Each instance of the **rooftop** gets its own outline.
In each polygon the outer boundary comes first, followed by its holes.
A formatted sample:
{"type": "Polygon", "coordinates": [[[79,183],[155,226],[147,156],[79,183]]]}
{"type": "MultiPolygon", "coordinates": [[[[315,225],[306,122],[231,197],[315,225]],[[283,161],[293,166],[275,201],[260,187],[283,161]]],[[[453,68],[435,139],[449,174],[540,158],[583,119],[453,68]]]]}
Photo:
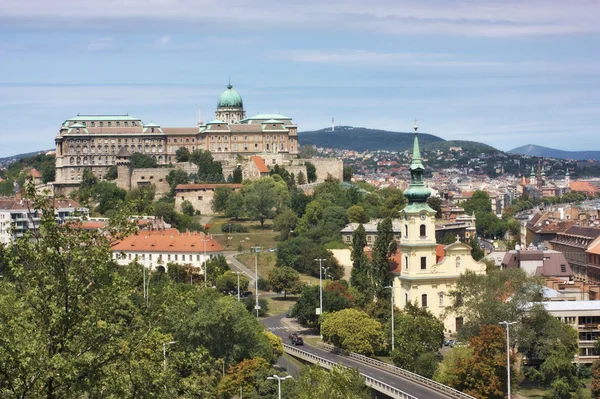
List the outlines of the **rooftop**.
{"type": "Polygon", "coordinates": [[[139,121],[141,119],[133,117],[128,114],[120,115],[84,115],[78,114],[77,116],[66,120],[67,121],[139,121]]]}
{"type": "Polygon", "coordinates": [[[131,251],[140,252],[160,252],[164,253],[171,252],[202,253],[206,247],[206,252],[222,252],[224,248],[211,238],[203,233],[189,232],[191,233],[181,233],[174,229],[167,229],[169,230],[142,231],[135,235],[131,235],[112,246],[112,252],[119,252],[131,251]]]}

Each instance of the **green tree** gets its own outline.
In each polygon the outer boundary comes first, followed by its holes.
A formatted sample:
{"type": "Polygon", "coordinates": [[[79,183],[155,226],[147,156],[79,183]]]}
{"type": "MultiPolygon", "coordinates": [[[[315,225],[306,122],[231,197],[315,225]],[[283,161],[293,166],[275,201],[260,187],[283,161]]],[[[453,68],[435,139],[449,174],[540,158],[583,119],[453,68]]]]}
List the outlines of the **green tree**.
{"type": "MultiPolygon", "coordinates": [[[[228,270],[221,275],[216,278],[216,289],[220,292],[228,294],[237,294],[238,284],[238,275],[232,271],[228,270]]],[[[244,275],[240,274],[239,279],[240,292],[242,293],[248,290],[249,283],[249,279],[244,275]]]]}
{"type": "Polygon", "coordinates": [[[592,365],[592,377],[591,388],[592,398],[596,398],[600,397],[600,361],[596,360],[592,365]]]}
{"type": "Polygon", "coordinates": [[[349,351],[365,355],[370,356],[379,351],[384,347],[384,335],[381,324],[362,311],[354,309],[345,309],[340,311],[323,315],[323,319],[321,330],[324,340],[331,343],[336,346],[349,351]]]}
{"type": "Polygon", "coordinates": [[[166,181],[167,181],[171,189],[171,195],[175,195],[175,189],[177,185],[184,184],[188,184],[188,174],[182,169],[176,168],[170,170],[166,177],[166,181]]]}
{"type": "Polygon", "coordinates": [[[343,181],[346,182],[350,182],[353,176],[354,171],[352,167],[353,166],[344,166],[343,169],[343,181]]]}
{"type": "Polygon", "coordinates": [[[104,179],[109,180],[109,181],[116,180],[118,176],[118,170],[116,165],[111,165],[108,169],[105,175],[104,174],[104,179]]]}
{"type": "Polygon", "coordinates": [[[436,211],[436,216],[435,214],[436,219],[441,219],[442,217],[442,211],[441,209],[442,201],[440,197],[436,197],[430,196],[427,200],[427,204],[433,209],[436,211]]]}
{"type": "Polygon", "coordinates": [[[194,216],[195,212],[195,210],[191,202],[186,200],[182,202],[181,206],[181,210],[184,215],[190,216],[194,216]]]}
{"type": "Polygon", "coordinates": [[[293,292],[297,290],[299,285],[300,279],[299,273],[295,270],[290,267],[286,266],[281,266],[273,269],[269,274],[269,279],[268,277],[269,284],[272,290],[276,292],[284,292],[284,298],[286,298],[288,292],[293,292]]]}
{"type": "Polygon", "coordinates": [[[108,182],[103,181],[96,183],[93,189],[93,196],[97,204],[96,211],[105,216],[109,211],[113,211],[119,208],[124,201],[126,196],[126,191],[117,187],[116,184],[108,182]]]}
{"type": "Polygon", "coordinates": [[[243,175],[241,167],[239,165],[234,169],[232,177],[232,183],[239,184],[241,184],[243,181],[243,175]]]}
{"type": "Polygon", "coordinates": [[[369,388],[365,385],[363,377],[359,374],[358,370],[345,368],[341,366],[337,366],[327,372],[317,365],[306,368],[301,373],[292,391],[291,397],[298,399],[337,399],[341,398],[348,399],[369,399],[371,395],[369,388]]]}
{"type": "Polygon", "coordinates": [[[467,213],[471,214],[481,212],[492,212],[491,204],[491,200],[488,193],[484,191],[480,190],[476,190],[470,199],[464,202],[463,207],[467,213]]]}
{"type": "Polygon", "coordinates": [[[216,213],[224,213],[227,208],[227,203],[230,196],[233,192],[233,188],[226,186],[215,187],[214,195],[211,204],[212,210],[216,213]]]}
{"type": "Polygon", "coordinates": [[[446,233],[442,239],[442,240],[441,244],[448,245],[449,245],[456,242],[456,235],[455,235],[451,233],[446,233]]]}
{"type": "Polygon", "coordinates": [[[215,285],[218,277],[230,270],[230,268],[224,256],[220,255],[212,258],[206,262],[207,274],[207,280],[210,285],[215,285]]]}
{"type": "Polygon", "coordinates": [[[363,207],[359,205],[354,205],[347,210],[347,216],[349,221],[353,223],[365,223],[369,222],[369,218],[366,213],[363,207]]]}
{"type": "Polygon", "coordinates": [[[0,195],[5,196],[10,196],[14,195],[14,181],[11,179],[10,179],[0,182],[0,195]]]}
{"type": "Polygon", "coordinates": [[[315,165],[310,162],[305,162],[306,169],[307,173],[307,177],[308,183],[316,182],[317,178],[316,169],[315,165]]]}
{"type": "Polygon", "coordinates": [[[296,215],[291,209],[287,209],[276,217],[274,220],[273,227],[274,231],[280,231],[280,235],[279,240],[283,241],[289,238],[291,233],[296,227],[298,221],[298,217],[296,215]]]}
{"type": "Polygon", "coordinates": [[[390,276],[390,258],[397,252],[397,243],[395,240],[391,218],[386,218],[378,223],[377,232],[377,237],[374,243],[372,255],[373,277],[373,290],[378,298],[385,298],[388,294],[384,287],[389,286],[390,276]]]}
{"type": "Polygon", "coordinates": [[[359,302],[364,305],[372,301],[373,297],[372,269],[368,259],[364,252],[364,248],[367,246],[366,232],[362,224],[353,232],[352,239],[352,248],[351,257],[353,264],[350,281],[351,285],[359,295],[359,302]]]}
{"type": "Polygon", "coordinates": [[[130,159],[130,166],[132,169],[149,168],[154,168],[158,167],[156,159],[148,155],[144,154],[140,152],[133,152],[130,159]]]}
{"type": "Polygon", "coordinates": [[[227,201],[225,216],[238,220],[242,216],[244,216],[246,211],[245,208],[244,199],[241,193],[237,192],[232,192],[227,201]]]}
{"type": "Polygon", "coordinates": [[[275,187],[275,183],[272,177],[257,179],[248,186],[244,198],[245,207],[249,215],[251,215],[255,220],[259,220],[263,229],[264,227],[264,223],[266,219],[274,218],[275,214],[275,207],[277,204],[277,193],[275,187]]]}
{"type": "Polygon", "coordinates": [[[90,168],[84,168],[83,172],[82,173],[82,180],[80,186],[81,189],[90,189],[97,184],[98,180],[96,176],[95,176],[90,168]]]}
{"type": "Polygon", "coordinates": [[[296,177],[296,181],[297,185],[303,185],[307,183],[305,175],[303,171],[300,171],[296,177]]]}
{"type": "Polygon", "coordinates": [[[190,155],[190,161],[198,166],[198,180],[201,182],[220,182],[224,181],[221,163],[214,160],[211,151],[199,149],[194,151],[190,155]]]}
{"type": "Polygon", "coordinates": [[[323,263],[323,267],[328,267],[328,272],[336,279],[342,278],[343,270],[331,253],[320,245],[305,237],[295,237],[279,243],[277,247],[277,255],[276,266],[289,266],[298,272],[308,274],[319,277],[319,264],[314,259],[326,259],[323,263]]]}
{"type": "Polygon", "coordinates": [[[179,147],[175,153],[177,162],[189,162],[190,158],[190,150],[185,147],[179,147]]]}
{"type": "Polygon", "coordinates": [[[143,214],[147,212],[150,208],[155,197],[155,185],[147,185],[137,188],[135,188],[127,192],[125,199],[126,203],[130,205],[136,214],[143,214]]]}
{"type": "Polygon", "coordinates": [[[483,250],[480,245],[479,240],[475,237],[473,235],[469,241],[469,245],[470,245],[472,249],[471,254],[474,260],[478,261],[482,259],[485,255],[485,254],[483,250]]]}
{"type": "MultiPolygon", "coordinates": [[[[298,322],[304,325],[315,326],[318,324],[318,316],[315,311],[320,305],[319,296],[319,286],[304,286],[301,291],[301,295],[292,309],[292,315],[297,318],[298,322]]],[[[334,289],[327,289],[327,285],[323,291],[323,312],[334,312],[348,308],[352,305],[352,297],[342,290],[334,289]]]]}
{"type": "Polygon", "coordinates": [[[444,335],[444,323],[425,308],[419,308],[416,304],[408,303],[404,311],[397,312],[394,322],[395,350],[391,354],[394,365],[422,375],[431,379],[440,360],[438,352],[443,343],[444,335]]]}

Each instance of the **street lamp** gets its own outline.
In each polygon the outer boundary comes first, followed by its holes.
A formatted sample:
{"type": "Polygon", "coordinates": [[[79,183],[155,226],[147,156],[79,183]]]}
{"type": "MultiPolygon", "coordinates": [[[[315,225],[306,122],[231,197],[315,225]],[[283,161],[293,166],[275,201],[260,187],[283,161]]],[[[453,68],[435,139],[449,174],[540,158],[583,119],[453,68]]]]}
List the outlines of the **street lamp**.
{"type": "Polygon", "coordinates": [[[391,290],[391,347],[392,353],[394,350],[394,345],[395,341],[394,334],[394,288],[393,285],[390,286],[383,287],[391,290]]]}
{"type": "MultiPolygon", "coordinates": [[[[324,261],[326,261],[326,259],[318,258],[320,259],[313,259],[318,262],[319,262],[319,280],[320,284],[319,291],[320,295],[319,304],[319,308],[317,314],[317,315],[321,315],[323,311],[323,307],[322,286],[322,268],[323,270],[322,263],[324,261]]],[[[321,332],[321,325],[319,322],[319,328],[321,332]]],[[[322,333],[320,333],[321,340],[323,338],[322,333]]]]}
{"type": "Polygon", "coordinates": [[[292,378],[291,376],[279,377],[278,375],[275,375],[267,377],[267,380],[277,380],[278,382],[278,398],[281,399],[281,381],[286,380],[284,379],[292,378]]]}
{"type": "Polygon", "coordinates": [[[207,266],[206,247],[206,242],[210,241],[210,240],[206,238],[206,234],[205,236],[202,240],[204,243],[204,265],[204,269],[205,287],[206,287],[208,283],[207,278],[207,266]]]}
{"type": "Polygon", "coordinates": [[[166,346],[167,344],[171,345],[176,343],[176,341],[171,341],[167,343],[163,343],[163,368],[165,372],[166,370],[167,359],[166,356],[166,346]]]}
{"type": "Polygon", "coordinates": [[[506,329],[507,347],[507,391],[508,393],[507,398],[510,399],[511,397],[510,375],[510,350],[509,333],[509,329],[510,325],[516,324],[518,322],[511,322],[503,321],[498,323],[501,325],[504,325],[506,329]]]}
{"type": "Polygon", "coordinates": [[[255,294],[256,302],[255,306],[256,314],[257,319],[259,316],[260,304],[259,306],[258,297],[259,293],[258,292],[258,254],[260,250],[260,246],[252,246],[251,248],[255,253],[255,294]]]}
{"type": "Polygon", "coordinates": [[[240,274],[243,272],[238,272],[240,271],[232,273],[237,274],[237,301],[240,302],[240,274]]]}

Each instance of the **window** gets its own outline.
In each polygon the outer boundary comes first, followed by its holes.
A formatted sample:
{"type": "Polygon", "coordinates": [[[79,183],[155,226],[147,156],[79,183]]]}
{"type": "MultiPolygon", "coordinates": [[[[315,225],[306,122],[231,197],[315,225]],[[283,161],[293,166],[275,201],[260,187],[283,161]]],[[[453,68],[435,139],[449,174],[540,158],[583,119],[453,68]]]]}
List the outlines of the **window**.
{"type": "Polygon", "coordinates": [[[128,126],[128,122],[126,120],[124,123],[125,128],[126,127],[128,126]]]}
{"type": "Polygon", "coordinates": [[[99,125],[101,127],[103,127],[103,122],[100,122],[99,125]]]}
{"type": "Polygon", "coordinates": [[[422,307],[426,308],[428,306],[427,299],[427,294],[423,294],[421,297],[421,303],[422,307]]]}
{"type": "Polygon", "coordinates": [[[408,225],[405,225],[405,238],[408,238],[408,225]]]}
{"type": "Polygon", "coordinates": [[[111,122],[109,122],[111,121],[107,122],[107,126],[110,127],[111,127],[111,122]]]}
{"type": "Polygon", "coordinates": [[[426,235],[426,226],[425,224],[421,224],[420,227],[420,235],[421,237],[425,237],[426,235]]]}
{"type": "Polygon", "coordinates": [[[349,242],[351,241],[351,238],[348,234],[346,237],[346,241],[349,242]]]}
{"type": "Polygon", "coordinates": [[[409,266],[408,256],[405,256],[405,270],[408,270],[409,266]]]}
{"type": "Polygon", "coordinates": [[[370,235],[368,236],[367,237],[367,241],[370,242],[371,242],[372,238],[370,235]]]}
{"type": "Polygon", "coordinates": [[[405,295],[405,302],[406,304],[410,301],[408,299],[408,295],[406,292],[405,295]]]}
{"type": "Polygon", "coordinates": [[[178,260],[178,256],[176,253],[174,256],[174,260],[177,261],[178,260]]]}
{"type": "Polygon", "coordinates": [[[183,254],[182,257],[182,261],[185,261],[185,254],[183,254]]]}
{"type": "Polygon", "coordinates": [[[561,264],[560,266],[561,270],[561,273],[566,273],[567,269],[566,271],[566,266],[565,264],[561,264]]]}
{"type": "Polygon", "coordinates": [[[439,306],[442,307],[444,306],[444,293],[439,293],[439,306]]]}
{"type": "Polygon", "coordinates": [[[120,127],[120,123],[118,120],[116,123],[117,128],[118,127],[120,127]]]}
{"type": "Polygon", "coordinates": [[[94,127],[95,127],[95,122],[91,122],[91,126],[94,127]]]}
{"type": "Polygon", "coordinates": [[[427,262],[427,261],[426,257],[422,257],[420,258],[421,260],[421,270],[426,270],[427,262]]]}

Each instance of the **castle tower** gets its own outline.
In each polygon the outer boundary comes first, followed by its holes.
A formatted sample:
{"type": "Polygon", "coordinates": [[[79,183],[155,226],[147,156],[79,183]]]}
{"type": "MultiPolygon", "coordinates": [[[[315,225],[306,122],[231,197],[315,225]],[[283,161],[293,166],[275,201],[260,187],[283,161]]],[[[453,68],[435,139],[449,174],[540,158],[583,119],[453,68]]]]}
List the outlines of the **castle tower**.
{"type": "Polygon", "coordinates": [[[118,173],[117,182],[117,186],[122,189],[129,191],[131,190],[131,180],[130,159],[131,155],[128,150],[123,146],[116,155],[117,175],[118,173]]]}
{"type": "Polygon", "coordinates": [[[239,93],[233,89],[233,86],[229,83],[226,90],[219,96],[217,108],[215,115],[216,119],[231,124],[236,124],[245,118],[245,112],[243,108],[243,102],[239,93]]]}

